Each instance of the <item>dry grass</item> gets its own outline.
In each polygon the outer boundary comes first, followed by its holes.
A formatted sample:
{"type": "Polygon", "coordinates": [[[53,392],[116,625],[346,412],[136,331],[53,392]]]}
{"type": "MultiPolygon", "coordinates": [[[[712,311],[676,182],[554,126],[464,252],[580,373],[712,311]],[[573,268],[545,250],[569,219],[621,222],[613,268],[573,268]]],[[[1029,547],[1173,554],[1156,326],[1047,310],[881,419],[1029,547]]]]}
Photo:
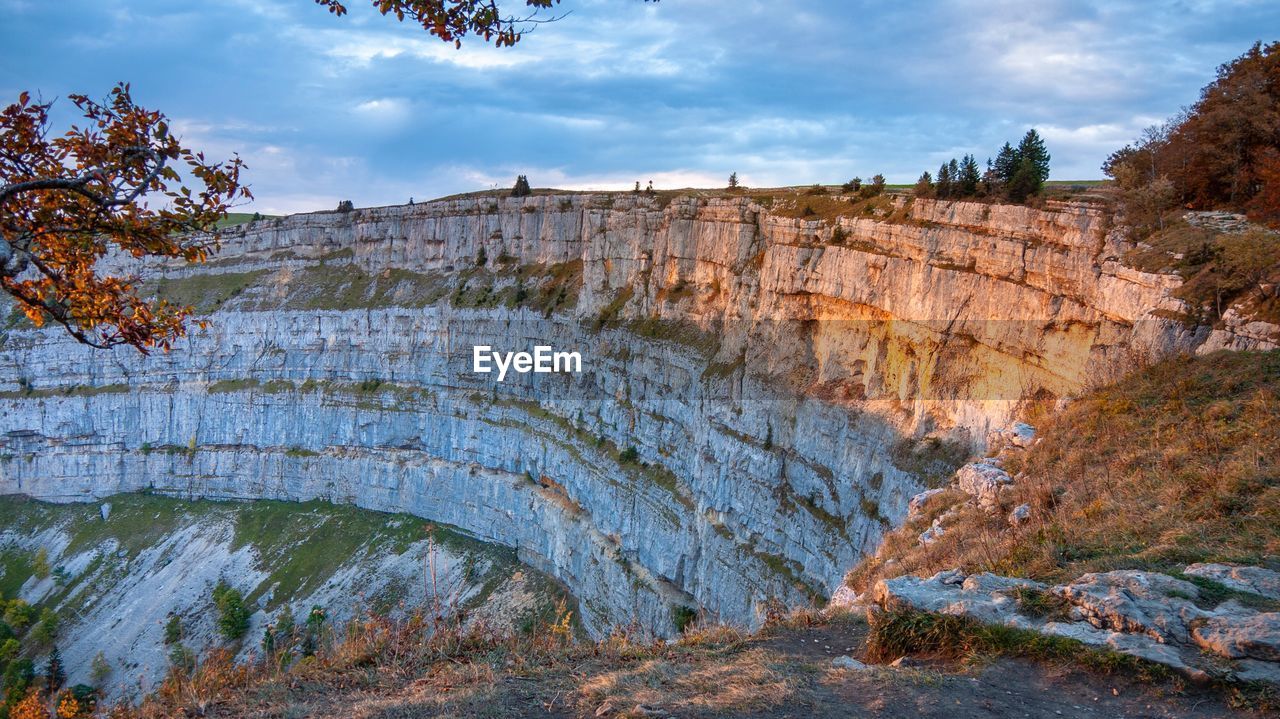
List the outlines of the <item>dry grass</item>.
{"type": "Polygon", "coordinates": [[[1125,261],[1142,270],[1153,272],[1175,272],[1184,278],[1185,284],[1175,292],[1176,296],[1187,301],[1191,307],[1189,320],[1198,323],[1211,323],[1219,318],[1228,307],[1237,304],[1244,315],[1272,322],[1280,322],[1280,295],[1273,287],[1280,279],[1280,234],[1257,227],[1241,233],[1224,233],[1188,224],[1184,219],[1171,219],[1167,227],[1145,238],[1143,247],[1131,251],[1125,261]]]}
{"type": "Polygon", "coordinates": [[[1025,502],[1032,506],[1032,519],[1017,530],[1010,529],[1002,513],[989,514],[968,505],[957,491],[935,496],[922,516],[889,535],[880,554],[850,575],[851,585],[862,591],[880,578],[910,573],[925,575],[952,567],[1060,581],[1090,572],[1132,567],[1176,572],[1191,562],[1223,561],[1280,566],[1280,352],[1217,353],[1203,357],[1171,359],[1139,372],[1121,382],[1083,396],[1041,430],[1042,442],[1023,456],[1012,458],[1006,469],[1027,474],[1005,499],[1005,512],[1025,502]],[[936,517],[954,506],[943,537],[932,545],[920,546],[915,539],[936,517]]]}

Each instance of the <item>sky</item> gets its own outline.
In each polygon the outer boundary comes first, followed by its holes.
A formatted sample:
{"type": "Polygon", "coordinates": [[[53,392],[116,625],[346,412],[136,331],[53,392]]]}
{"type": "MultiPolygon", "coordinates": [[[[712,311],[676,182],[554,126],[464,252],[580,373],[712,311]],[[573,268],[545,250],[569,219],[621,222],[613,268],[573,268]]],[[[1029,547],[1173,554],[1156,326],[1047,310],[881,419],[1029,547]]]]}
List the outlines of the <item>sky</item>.
{"type": "MultiPolygon", "coordinates": [[[[459,51],[412,25],[379,15],[366,0],[346,0],[351,14],[338,18],[308,0],[0,0],[0,102],[9,103],[24,89],[57,102],[59,129],[72,122],[67,93],[104,96],[116,82],[129,81],[138,104],[167,113],[187,145],[215,158],[240,153],[255,200],[242,210],[273,214],[329,209],[345,198],[365,207],[511,185],[523,173],[536,188],[630,189],[637,180],[663,188],[724,186],[731,171],[748,187],[832,183],[883,173],[890,182],[908,183],[948,159],[972,152],[982,161],[1035,126],[1052,154],[1052,179],[1097,179],[1105,155],[1194,100],[1218,67],[1280,27],[1280,3],[1269,0],[1062,1],[662,0],[560,0],[558,21],[539,25],[513,48],[496,49],[473,40],[459,51]]],[[[499,6],[523,12],[523,0],[499,0],[499,6]]]]}

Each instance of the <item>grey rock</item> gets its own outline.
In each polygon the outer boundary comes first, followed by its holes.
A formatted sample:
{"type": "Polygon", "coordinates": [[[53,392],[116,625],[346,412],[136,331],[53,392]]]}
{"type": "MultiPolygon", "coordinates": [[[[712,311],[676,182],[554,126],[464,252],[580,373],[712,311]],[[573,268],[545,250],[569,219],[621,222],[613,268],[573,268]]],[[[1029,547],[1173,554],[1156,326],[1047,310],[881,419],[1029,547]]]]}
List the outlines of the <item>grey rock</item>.
{"type": "Polygon", "coordinates": [[[866,664],[847,655],[843,655],[833,659],[832,664],[834,668],[852,670],[863,670],[867,668],[866,664]]]}
{"type": "Polygon", "coordinates": [[[1196,644],[1220,655],[1234,659],[1249,658],[1280,663],[1280,613],[1256,613],[1250,616],[1214,616],[1197,625],[1192,632],[1196,644]]]}
{"type": "Polygon", "coordinates": [[[1036,434],[1035,428],[1028,424],[1021,422],[1017,422],[1003,432],[1003,436],[1011,445],[1021,448],[1026,448],[1031,446],[1035,440],[1036,434]]]}
{"type": "Polygon", "coordinates": [[[1199,596],[1195,584],[1157,573],[1132,570],[1118,570],[1110,572],[1086,574],[1067,585],[1053,590],[1071,601],[1091,624],[1099,628],[1128,633],[1145,633],[1160,641],[1170,641],[1185,644],[1191,642],[1191,625],[1212,615],[1188,600],[1199,596]]]}
{"type": "Polygon", "coordinates": [[[993,464],[988,460],[963,465],[956,473],[955,478],[956,486],[974,498],[980,506],[989,507],[996,507],[999,503],[999,493],[1001,488],[1012,483],[1012,479],[1008,473],[993,464]]]}
{"type": "Polygon", "coordinates": [[[828,607],[843,608],[850,608],[860,604],[863,597],[846,584],[841,584],[832,595],[828,603],[828,607]]]}
{"type": "Polygon", "coordinates": [[[100,516],[103,522],[108,520],[110,515],[112,506],[111,503],[103,503],[100,507],[100,516]]]}
{"type": "Polygon", "coordinates": [[[1185,574],[1215,581],[1231,589],[1257,594],[1275,600],[1280,600],[1280,572],[1274,571],[1259,567],[1219,564],[1198,563],[1187,566],[1184,571],[1185,574]]]}
{"type": "Polygon", "coordinates": [[[920,513],[931,498],[946,491],[945,488],[935,488],[917,494],[911,497],[908,503],[908,516],[914,516],[920,513]]]}
{"type": "Polygon", "coordinates": [[[1010,525],[1015,526],[1020,526],[1029,520],[1031,516],[1031,508],[1029,504],[1025,503],[1020,505],[1010,512],[1007,519],[1010,525]]]}

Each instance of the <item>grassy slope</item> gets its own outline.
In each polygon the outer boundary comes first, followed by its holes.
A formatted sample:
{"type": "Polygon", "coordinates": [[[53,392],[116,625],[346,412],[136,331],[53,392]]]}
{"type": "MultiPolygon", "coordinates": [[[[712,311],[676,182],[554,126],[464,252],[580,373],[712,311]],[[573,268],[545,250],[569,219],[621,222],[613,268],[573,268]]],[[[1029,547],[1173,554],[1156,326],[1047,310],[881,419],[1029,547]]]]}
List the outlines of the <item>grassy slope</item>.
{"type": "Polygon", "coordinates": [[[1005,465],[1012,474],[1025,473],[1006,502],[1006,511],[1025,502],[1032,506],[1032,520],[1018,530],[1009,530],[1003,513],[993,516],[962,505],[940,541],[921,547],[915,538],[942,512],[966,498],[954,490],[931,500],[924,515],[889,535],[880,556],[863,564],[849,579],[860,590],[879,578],[907,573],[928,574],[956,566],[1055,581],[1071,579],[1085,572],[1125,568],[1141,568],[1176,572],[1190,562],[1221,561],[1280,566],[1280,352],[1219,352],[1204,357],[1172,359],[1138,372],[1115,385],[1092,392],[1040,426],[1041,444],[1005,465]]]}
{"type": "MultiPolygon", "coordinates": [[[[17,535],[33,535],[51,527],[60,527],[70,535],[67,557],[110,541],[116,542],[124,555],[111,559],[122,565],[192,521],[222,520],[234,528],[233,548],[250,545],[256,549],[268,578],[248,595],[251,601],[278,582],[270,607],[315,589],[352,559],[403,553],[412,543],[431,537],[459,556],[485,558],[505,577],[519,567],[513,551],[471,539],[445,525],[433,524],[409,515],[391,515],[317,501],[300,504],[274,501],[242,502],[187,501],[145,494],[112,496],[110,522],[101,522],[98,504],[53,505],[17,497],[0,497],[0,525],[17,535]]],[[[0,548],[0,596],[12,597],[31,574],[31,552],[9,544],[0,548]]],[[[53,596],[55,602],[79,590],[75,580],[53,596]]],[[[384,598],[369,598],[377,604],[384,598]]]]}

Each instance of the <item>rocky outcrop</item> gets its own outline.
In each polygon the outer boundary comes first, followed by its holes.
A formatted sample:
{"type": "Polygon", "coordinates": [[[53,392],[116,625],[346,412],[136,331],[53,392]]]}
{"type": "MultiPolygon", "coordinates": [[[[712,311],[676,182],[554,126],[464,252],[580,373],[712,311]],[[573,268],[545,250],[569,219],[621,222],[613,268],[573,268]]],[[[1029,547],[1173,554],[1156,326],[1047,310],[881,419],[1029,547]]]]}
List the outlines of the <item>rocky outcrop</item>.
{"type": "MultiPolygon", "coordinates": [[[[1210,602],[1199,585],[1160,573],[1131,570],[1087,574],[1068,584],[1049,586],[1038,582],[983,573],[967,576],[955,569],[926,579],[907,575],[878,582],[867,599],[883,611],[911,611],[968,617],[987,624],[998,624],[1070,639],[1162,664],[1197,679],[1280,682],[1280,602],[1266,602],[1261,595],[1242,594],[1252,606],[1246,606],[1237,598],[1210,602]]],[[[1261,568],[1236,568],[1244,571],[1268,573],[1261,568]]]]}
{"type": "MultiPolygon", "coordinates": [[[[414,514],[455,525],[484,540],[517,548],[522,559],[562,580],[581,598],[583,623],[595,635],[633,621],[660,635],[673,632],[672,606],[689,606],[722,621],[754,625],[766,603],[800,604],[825,597],[933,476],[953,469],[939,447],[979,448],[1025,396],[1060,397],[1127,370],[1138,360],[1198,347],[1208,335],[1167,318],[1183,306],[1169,294],[1178,278],[1139,272],[1120,263],[1126,241],[1095,206],[1052,203],[1046,209],[901,199],[893,218],[840,219],[841,243],[829,223],[788,217],[747,199],[665,199],[627,194],[472,198],[259,221],[229,231],[220,254],[205,266],[151,265],[159,292],[207,311],[210,326],[170,353],[141,358],[130,350],[88,351],[55,332],[8,327],[0,336],[0,492],[83,502],[134,489],[185,496],[327,500],[414,514]],[[471,371],[473,345],[527,351],[538,343],[583,354],[581,375],[526,375],[503,382],[471,371]]],[[[1222,347],[1256,347],[1259,340],[1226,332],[1214,336],[1222,347]]]]}

